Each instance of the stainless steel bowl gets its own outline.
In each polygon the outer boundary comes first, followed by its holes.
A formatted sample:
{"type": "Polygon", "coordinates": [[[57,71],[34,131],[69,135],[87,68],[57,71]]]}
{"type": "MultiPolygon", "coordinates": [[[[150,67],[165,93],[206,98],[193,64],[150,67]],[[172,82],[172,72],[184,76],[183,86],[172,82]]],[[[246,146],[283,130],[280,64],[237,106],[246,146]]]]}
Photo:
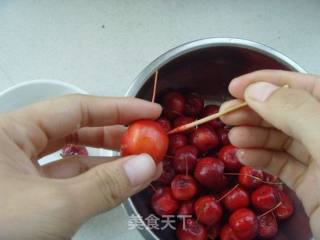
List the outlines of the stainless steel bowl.
{"type": "MultiPolygon", "coordinates": [[[[185,44],[170,50],[156,59],[143,70],[137,77],[127,92],[127,96],[134,96],[145,99],[150,100],[152,95],[153,77],[154,72],[159,69],[158,93],[169,88],[180,88],[192,89],[211,101],[222,102],[230,97],[227,87],[231,79],[237,76],[260,69],[279,69],[302,72],[306,72],[301,67],[287,57],[273,49],[261,44],[246,40],[230,38],[209,38],[195,41],[185,44]]],[[[281,233],[276,239],[291,239],[308,240],[312,238],[308,218],[305,213],[300,202],[292,191],[288,189],[287,190],[294,200],[295,206],[295,215],[288,221],[281,223],[281,233]]],[[[152,213],[149,202],[152,194],[152,190],[147,189],[131,198],[123,205],[130,216],[135,215],[140,215],[144,219],[152,213]]],[[[150,230],[145,223],[144,228],[140,230],[145,239],[164,239],[168,240],[175,239],[174,231],[169,229],[163,230],[150,230]]]]}

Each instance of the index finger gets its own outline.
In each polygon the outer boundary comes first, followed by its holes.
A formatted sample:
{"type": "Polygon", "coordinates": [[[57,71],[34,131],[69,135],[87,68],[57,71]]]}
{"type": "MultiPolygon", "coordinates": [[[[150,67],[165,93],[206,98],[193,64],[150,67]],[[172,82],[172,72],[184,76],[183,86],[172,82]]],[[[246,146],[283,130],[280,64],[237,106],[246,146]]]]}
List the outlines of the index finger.
{"type": "Polygon", "coordinates": [[[280,86],[287,85],[291,88],[298,89],[303,89],[309,92],[318,99],[320,99],[320,81],[318,77],[314,75],[307,74],[287,71],[279,70],[260,70],[255,72],[249,73],[233,79],[229,85],[229,91],[235,98],[244,99],[244,93],[247,86],[255,82],[268,82],[280,86]]]}
{"type": "Polygon", "coordinates": [[[84,95],[69,95],[66,96],[34,104],[21,109],[8,115],[8,121],[6,121],[6,129],[14,139],[18,145],[25,145],[27,141],[21,142],[21,139],[29,139],[30,143],[33,144],[33,148],[37,148],[37,152],[41,152],[49,141],[61,138],[69,135],[79,128],[90,126],[90,127],[120,124],[127,124],[133,121],[146,118],[151,119],[157,118],[161,112],[161,106],[157,104],[135,98],[123,97],[116,98],[112,97],[99,97],[84,95]],[[21,133],[25,134],[22,138],[21,133]]]}

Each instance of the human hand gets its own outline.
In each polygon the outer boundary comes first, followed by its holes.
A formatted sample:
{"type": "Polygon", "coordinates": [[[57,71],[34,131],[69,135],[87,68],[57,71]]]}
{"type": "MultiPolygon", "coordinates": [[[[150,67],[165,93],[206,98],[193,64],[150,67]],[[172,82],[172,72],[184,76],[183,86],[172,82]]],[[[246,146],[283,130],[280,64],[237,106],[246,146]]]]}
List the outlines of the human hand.
{"type": "Polygon", "coordinates": [[[306,212],[310,219],[311,228],[315,237],[320,238],[320,230],[319,226],[320,218],[320,146],[319,142],[320,138],[320,77],[292,72],[269,70],[262,70],[241,76],[233,80],[229,86],[230,93],[236,98],[242,100],[232,100],[223,104],[221,110],[228,108],[245,99],[251,108],[245,108],[224,116],[222,120],[227,124],[236,126],[229,133],[231,143],[241,149],[237,154],[242,163],[268,172],[278,176],[291,188],[295,191],[302,202],[306,212]],[[281,88],[286,84],[290,88],[281,88]]]}
{"type": "Polygon", "coordinates": [[[138,119],[149,118],[156,118],[160,115],[161,107],[156,104],[132,98],[110,98],[79,95],[72,95],[28,106],[13,113],[0,115],[0,188],[1,194],[0,239],[22,239],[29,240],[42,239],[70,239],[83,222],[95,215],[114,207],[131,195],[143,189],[159,176],[162,168],[161,163],[157,166],[149,155],[145,154],[117,159],[104,157],[71,157],[40,167],[37,161],[40,157],[57,150],[67,143],[79,144],[96,147],[101,147],[118,150],[121,136],[125,129],[121,124],[126,124],[138,119]]]}

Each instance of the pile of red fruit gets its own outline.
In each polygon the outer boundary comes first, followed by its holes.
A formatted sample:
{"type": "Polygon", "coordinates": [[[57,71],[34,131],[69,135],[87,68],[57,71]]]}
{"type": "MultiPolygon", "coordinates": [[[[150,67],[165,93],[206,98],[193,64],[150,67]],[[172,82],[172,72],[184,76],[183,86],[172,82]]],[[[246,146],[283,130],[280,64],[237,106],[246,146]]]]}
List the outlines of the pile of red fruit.
{"type": "MultiPolygon", "coordinates": [[[[169,215],[176,215],[178,220],[180,215],[188,215],[193,216],[185,220],[185,225],[178,221],[176,234],[178,240],[195,240],[216,239],[229,240],[272,239],[278,234],[278,222],[288,219],[293,213],[293,202],[283,190],[280,180],[276,177],[264,172],[241,164],[236,156],[237,148],[231,145],[228,138],[228,132],[231,127],[226,126],[218,119],[184,132],[169,135],[168,151],[163,161],[164,167],[163,173],[159,179],[153,183],[155,190],[151,200],[152,209],[158,216],[169,215]]],[[[167,132],[179,126],[192,122],[197,119],[219,112],[219,106],[215,105],[204,106],[204,100],[198,95],[194,93],[183,94],[177,91],[172,91],[164,95],[161,102],[164,110],[162,115],[157,121],[163,128],[167,132]]]]}

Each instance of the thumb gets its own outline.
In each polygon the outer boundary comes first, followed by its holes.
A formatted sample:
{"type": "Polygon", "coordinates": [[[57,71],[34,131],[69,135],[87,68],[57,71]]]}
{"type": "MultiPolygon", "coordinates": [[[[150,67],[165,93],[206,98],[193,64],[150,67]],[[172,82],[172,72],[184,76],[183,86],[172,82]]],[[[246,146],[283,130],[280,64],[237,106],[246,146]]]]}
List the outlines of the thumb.
{"type": "Polygon", "coordinates": [[[320,136],[319,126],[320,118],[320,104],[309,92],[299,89],[293,89],[280,87],[266,82],[260,82],[249,85],[245,91],[245,99],[251,108],[255,111],[265,120],[288,135],[298,140],[303,143],[313,157],[320,160],[319,146],[317,143],[320,136]]]}
{"type": "Polygon", "coordinates": [[[78,210],[79,218],[83,219],[87,219],[101,212],[111,209],[132,195],[145,188],[158,176],[161,171],[162,165],[160,164],[157,166],[152,158],[147,154],[130,156],[97,166],[78,176],[67,180],[67,184],[73,200],[78,210]]]}

